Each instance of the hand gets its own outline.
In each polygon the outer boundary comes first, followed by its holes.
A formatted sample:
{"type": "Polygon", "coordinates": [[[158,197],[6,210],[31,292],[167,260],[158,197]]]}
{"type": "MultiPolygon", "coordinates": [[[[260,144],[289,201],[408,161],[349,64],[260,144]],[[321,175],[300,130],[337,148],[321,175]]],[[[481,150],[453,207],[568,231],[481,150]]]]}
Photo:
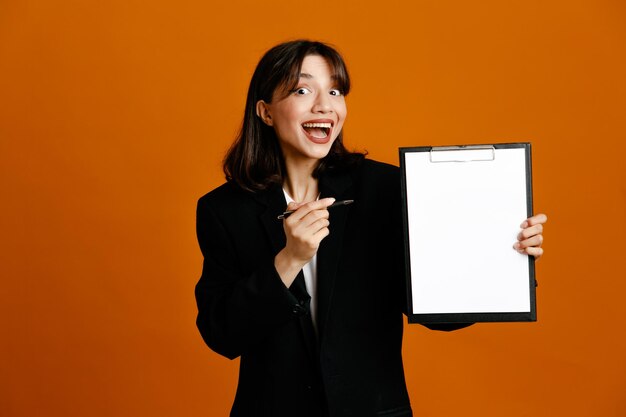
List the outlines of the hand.
{"type": "Polygon", "coordinates": [[[513,246],[513,248],[522,254],[532,255],[535,259],[539,259],[543,254],[543,249],[541,246],[544,239],[542,234],[543,230],[543,226],[547,221],[547,216],[544,214],[538,214],[525,220],[520,226],[522,229],[517,237],[518,241],[513,246]]]}
{"type": "Polygon", "coordinates": [[[322,240],[329,235],[329,213],[327,209],[335,200],[334,198],[326,198],[308,203],[290,203],[286,210],[295,210],[290,216],[283,220],[283,225],[286,237],[286,246],[277,255],[274,263],[278,273],[285,284],[289,287],[304,265],[310,261],[317,251],[322,240]]]}

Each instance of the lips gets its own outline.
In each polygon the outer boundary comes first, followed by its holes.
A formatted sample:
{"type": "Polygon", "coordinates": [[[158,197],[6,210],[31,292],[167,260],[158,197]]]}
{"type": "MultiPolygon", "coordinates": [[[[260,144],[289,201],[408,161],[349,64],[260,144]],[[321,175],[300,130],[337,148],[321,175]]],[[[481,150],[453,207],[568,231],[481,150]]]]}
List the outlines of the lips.
{"type": "Polygon", "coordinates": [[[305,134],[309,140],[315,143],[320,144],[324,144],[329,142],[332,136],[331,135],[334,124],[334,121],[330,119],[316,119],[314,120],[310,120],[305,122],[301,125],[305,134]]]}

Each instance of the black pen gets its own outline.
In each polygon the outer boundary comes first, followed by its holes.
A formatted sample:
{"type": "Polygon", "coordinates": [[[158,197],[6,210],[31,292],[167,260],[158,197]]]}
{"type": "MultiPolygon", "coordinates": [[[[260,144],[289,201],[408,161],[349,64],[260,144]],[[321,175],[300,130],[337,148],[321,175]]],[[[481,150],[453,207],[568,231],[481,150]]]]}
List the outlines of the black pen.
{"type": "MultiPolygon", "coordinates": [[[[334,207],[347,205],[351,204],[355,201],[353,200],[340,200],[342,201],[337,201],[328,206],[327,208],[331,208],[334,207]]],[[[295,212],[295,210],[290,210],[292,211],[286,211],[282,214],[278,216],[277,215],[277,219],[281,220],[286,218],[290,216],[291,214],[295,212]]]]}

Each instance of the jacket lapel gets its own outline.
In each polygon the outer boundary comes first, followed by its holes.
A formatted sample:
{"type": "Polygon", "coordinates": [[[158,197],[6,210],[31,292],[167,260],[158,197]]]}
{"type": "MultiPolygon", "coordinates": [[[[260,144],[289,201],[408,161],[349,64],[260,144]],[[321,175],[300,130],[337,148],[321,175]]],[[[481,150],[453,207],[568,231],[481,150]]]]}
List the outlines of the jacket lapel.
{"type": "MultiPolygon", "coordinates": [[[[317,321],[319,341],[323,336],[325,327],[332,299],[345,227],[350,206],[337,207],[330,210],[330,234],[322,241],[318,250],[317,271],[317,321]]],[[[282,222],[276,218],[286,209],[286,201],[281,187],[278,183],[264,192],[254,194],[254,198],[266,208],[259,217],[271,243],[274,255],[284,248],[286,241],[282,222]]],[[[339,200],[352,198],[352,178],[347,174],[323,175],[319,180],[320,198],[333,197],[339,200]]],[[[309,316],[299,319],[307,347],[312,355],[315,350],[315,333],[309,316]]],[[[303,291],[307,295],[301,271],[298,277],[290,289],[297,294],[303,291]]]]}
{"type": "MultiPolygon", "coordinates": [[[[330,234],[322,241],[318,250],[317,272],[318,278],[317,300],[318,318],[317,317],[319,339],[321,340],[323,336],[330,309],[341,251],[345,227],[350,206],[330,208],[330,234]]],[[[321,177],[319,182],[320,198],[333,197],[339,200],[350,199],[352,195],[352,179],[347,173],[338,175],[321,177]]]]}
{"type": "Polygon", "coordinates": [[[282,221],[278,220],[277,216],[285,210],[287,204],[283,193],[282,188],[279,184],[275,184],[264,192],[256,193],[253,194],[254,198],[260,203],[265,206],[265,210],[261,212],[259,218],[266,232],[272,247],[274,257],[285,246],[286,242],[282,221]]]}
{"type": "MultiPolygon", "coordinates": [[[[255,195],[255,199],[262,204],[266,206],[264,211],[260,214],[260,220],[264,227],[272,246],[274,255],[284,248],[286,241],[282,220],[277,219],[277,216],[285,211],[286,206],[286,202],[281,185],[270,187],[265,193],[259,193],[255,195]]],[[[312,359],[316,359],[316,337],[310,314],[310,302],[311,298],[306,289],[303,272],[301,270],[289,289],[299,303],[305,307],[308,314],[299,316],[298,320],[306,348],[312,359]]]]}

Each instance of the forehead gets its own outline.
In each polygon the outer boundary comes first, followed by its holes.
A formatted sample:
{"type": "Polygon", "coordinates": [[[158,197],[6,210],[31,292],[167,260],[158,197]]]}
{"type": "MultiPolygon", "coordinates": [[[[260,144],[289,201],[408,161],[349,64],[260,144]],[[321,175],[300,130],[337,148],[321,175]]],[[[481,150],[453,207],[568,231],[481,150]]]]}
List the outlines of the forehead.
{"type": "Polygon", "coordinates": [[[328,62],[325,58],[318,55],[309,55],[304,58],[301,67],[299,77],[307,79],[320,78],[335,78],[335,74],[332,74],[332,69],[328,62]]]}

